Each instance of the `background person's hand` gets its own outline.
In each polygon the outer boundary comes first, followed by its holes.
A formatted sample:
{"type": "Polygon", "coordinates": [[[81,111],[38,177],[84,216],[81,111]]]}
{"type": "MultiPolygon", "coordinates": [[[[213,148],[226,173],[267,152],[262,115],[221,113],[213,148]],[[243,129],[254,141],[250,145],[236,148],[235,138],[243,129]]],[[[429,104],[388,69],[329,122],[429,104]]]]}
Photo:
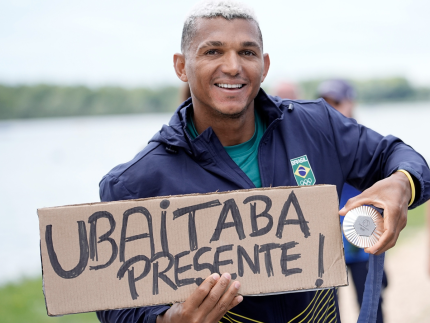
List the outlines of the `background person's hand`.
{"type": "Polygon", "coordinates": [[[345,216],[347,212],[357,207],[364,205],[372,205],[376,207],[384,209],[384,231],[378,242],[374,246],[365,249],[366,252],[378,255],[393,247],[395,245],[401,231],[406,226],[407,218],[408,204],[411,198],[411,188],[410,183],[406,175],[401,172],[395,172],[389,177],[379,181],[356,197],[350,199],[346,204],[339,212],[340,215],[345,216]]]}
{"type": "Polygon", "coordinates": [[[241,302],[243,297],[237,294],[241,284],[237,281],[233,282],[228,289],[231,278],[230,274],[224,273],[221,277],[217,274],[213,274],[206,279],[183,303],[176,303],[168,310],[164,314],[157,317],[157,323],[164,323],[168,322],[181,323],[216,323],[223,317],[226,312],[241,302]]]}

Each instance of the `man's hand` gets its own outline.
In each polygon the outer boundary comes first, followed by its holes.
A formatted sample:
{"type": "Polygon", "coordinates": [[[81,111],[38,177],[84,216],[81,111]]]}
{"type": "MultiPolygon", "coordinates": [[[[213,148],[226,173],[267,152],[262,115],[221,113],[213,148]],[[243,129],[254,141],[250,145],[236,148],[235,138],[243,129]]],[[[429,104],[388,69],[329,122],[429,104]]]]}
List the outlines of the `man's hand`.
{"type": "Polygon", "coordinates": [[[408,204],[411,198],[411,188],[410,183],[406,175],[401,172],[395,172],[389,177],[379,181],[356,197],[349,199],[345,206],[338,213],[344,217],[348,211],[357,207],[364,205],[372,205],[376,207],[384,209],[384,231],[378,242],[374,246],[365,249],[366,252],[378,255],[393,247],[395,245],[401,230],[406,226],[407,220],[407,216],[408,204]]]}
{"type": "Polygon", "coordinates": [[[226,312],[241,302],[243,297],[237,294],[241,284],[237,281],[233,282],[226,292],[225,291],[229,284],[231,279],[230,274],[224,273],[221,277],[217,274],[213,274],[206,279],[184,302],[175,304],[168,310],[164,314],[157,317],[157,323],[175,322],[176,323],[212,323],[219,322],[226,312]]]}

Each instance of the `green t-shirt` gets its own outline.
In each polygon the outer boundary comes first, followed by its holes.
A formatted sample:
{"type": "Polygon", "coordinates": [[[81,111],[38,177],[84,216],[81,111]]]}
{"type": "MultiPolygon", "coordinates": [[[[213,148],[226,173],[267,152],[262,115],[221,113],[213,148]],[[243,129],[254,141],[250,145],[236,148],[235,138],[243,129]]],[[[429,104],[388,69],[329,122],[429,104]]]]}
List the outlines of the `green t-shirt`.
{"type": "MultiPolygon", "coordinates": [[[[260,141],[266,129],[266,127],[263,121],[257,112],[255,112],[255,132],[251,139],[238,145],[232,146],[225,146],[226,151],[233,160],[250,179],[257,188],[262,186],[261,181],[258,160],[258,149],[260,141]]],[[[199,135],[196,130],[191,113],[187,125],[187,130],[192,139],[194,139],[199,135]]]]}

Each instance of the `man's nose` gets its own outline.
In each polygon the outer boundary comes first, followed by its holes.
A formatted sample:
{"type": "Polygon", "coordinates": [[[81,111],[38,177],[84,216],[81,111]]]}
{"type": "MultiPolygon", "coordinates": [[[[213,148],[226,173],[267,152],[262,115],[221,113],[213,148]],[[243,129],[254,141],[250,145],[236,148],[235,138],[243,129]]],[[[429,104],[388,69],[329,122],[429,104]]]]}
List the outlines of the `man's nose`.
{"type": "Polygon", "coordinates": [[[240,73],[241,69],[241,67],[240,56],[235,52],[229,52],[224,55],[224,60],[222,66],[222,72],[231,76],[236,76],[240,73]]]}

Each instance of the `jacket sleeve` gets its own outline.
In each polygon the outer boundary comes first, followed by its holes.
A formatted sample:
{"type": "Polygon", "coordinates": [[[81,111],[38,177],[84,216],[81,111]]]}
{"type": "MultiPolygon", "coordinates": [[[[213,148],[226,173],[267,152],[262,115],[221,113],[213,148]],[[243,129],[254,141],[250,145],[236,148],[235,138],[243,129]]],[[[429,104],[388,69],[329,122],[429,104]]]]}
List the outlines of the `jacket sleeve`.
{"type": "Polygon", "coordinates": [[[114,310],[102,311],[97,312],[97,316],[101,323],[154,323],[155,323],[157,316],[163,313],[171,307],[165,305],[160,306],[154,306],[137,308],[127,309],[114,310]]]}
{"type": "MultiPolygon", "coordinates": [[[[96,314],[101,323],[155,323],[157,316],[168,310],[171,307],[167,305],[161,305],[159,306],[152,306],[136,308],[115,310],[99,311],[96,314]]],[[[120,179],[119,179],[109,174],[104,177],[100,183],[100,198],[102,202],[107,202],[119,200],[123,200],[136,198],[125,186],[120,179]]]]}
{"type": "Polygon", "coordinates": [[[337,152],[343,175],[347,182],[358,189],[362,191],[368,188],[378,181],[389,176],[396,171],[400,169],[408,171],[414,180],[416,195],[414,202],[409,209],[415,208],[430,198],[430,170],[424,158],[409,146],[402,142],[399,138],[389,135],[385,137],[374,131],[359,124],[353,119],[347,118],[323,101],[326,107],[330,121],[337,152]]]}
{"type": "Polygon", "coordinates": [[[106,202],[124,200],[131,199],[135,198],[132,193],[127,190],[122,181],[110,174],[104,176],[99,185],[99,189],[100,199],[102,202],[106,202]]]}

